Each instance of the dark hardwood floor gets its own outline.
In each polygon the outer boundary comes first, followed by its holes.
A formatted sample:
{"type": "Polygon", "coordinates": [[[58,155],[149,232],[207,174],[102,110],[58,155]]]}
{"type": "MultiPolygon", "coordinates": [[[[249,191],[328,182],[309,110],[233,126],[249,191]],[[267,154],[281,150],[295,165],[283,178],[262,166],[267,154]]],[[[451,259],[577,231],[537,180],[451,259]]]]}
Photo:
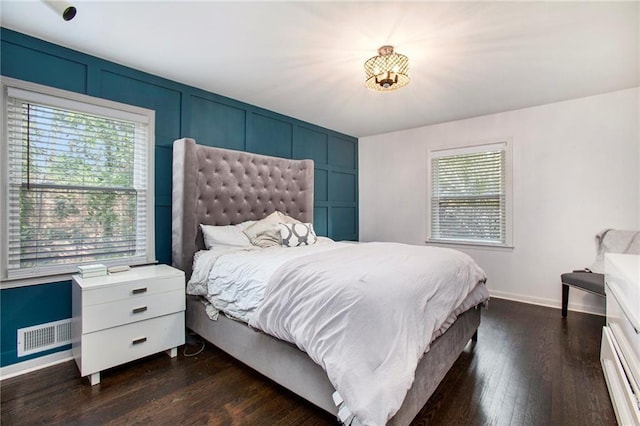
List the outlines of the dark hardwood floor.
{"type": "MultiPolygon", "coordinates": [[[[615,418],[607,391],[599,360],[602,317],[572,312],[563,320],[559,310],[492,298],[488,311],[484,311],[477,344],[470,343],[416,419],[413,425],[615,425],[615,418]]],[[[160,354],[103,372],[101,384],[91,387],[86,379],[80,379],[75,363],[71,361],[1,382],[1,425],[69,424],[137,424],[170,425],[187,424],[238,425],[336,425],[333,417],[244,366],[208,343],[199,356],[185,357],[182,352],[175,360],[160,354]]]]}

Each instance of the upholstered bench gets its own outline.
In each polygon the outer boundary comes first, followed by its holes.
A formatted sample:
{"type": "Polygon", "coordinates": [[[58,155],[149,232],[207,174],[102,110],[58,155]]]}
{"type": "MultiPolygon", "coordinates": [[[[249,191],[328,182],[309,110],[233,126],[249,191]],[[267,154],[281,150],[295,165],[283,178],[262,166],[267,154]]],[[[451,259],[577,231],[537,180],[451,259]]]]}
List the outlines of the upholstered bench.
{"type": "Polygon", "coordinates": [[[595,273],[583,271],[575,271],[571,273],[565,273],[561,275],[562,287],[562,316],[567,317],[567,310],[569,294],[569,286],[573,287],[604,297],[605,293],[604,275],[599,273],[595,273]]]}

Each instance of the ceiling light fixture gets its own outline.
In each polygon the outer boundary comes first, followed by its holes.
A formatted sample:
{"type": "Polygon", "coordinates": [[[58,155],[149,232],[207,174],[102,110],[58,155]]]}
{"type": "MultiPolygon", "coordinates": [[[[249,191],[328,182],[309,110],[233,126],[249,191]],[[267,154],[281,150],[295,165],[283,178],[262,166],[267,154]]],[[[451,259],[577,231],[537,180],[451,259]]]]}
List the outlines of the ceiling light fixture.
{"type": "Polygon", "coordinates": [[[366,61],[364,65],[366,76],[366,86],[370,89],[378,91],[390,91],[398,89],[408,84],[410,80],[408,74],[408,57],[394,52],[393,46],[385,45],[378,49],[379,55],[371,58],[366,61]]]}

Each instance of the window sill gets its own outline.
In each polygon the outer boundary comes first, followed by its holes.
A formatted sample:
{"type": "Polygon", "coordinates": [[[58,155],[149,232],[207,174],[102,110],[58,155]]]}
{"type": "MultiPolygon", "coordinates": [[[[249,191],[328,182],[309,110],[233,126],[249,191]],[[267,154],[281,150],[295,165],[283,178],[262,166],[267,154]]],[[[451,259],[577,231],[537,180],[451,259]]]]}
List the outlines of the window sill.
{"type": "MultiPolygon", "coordinates": [[[[68,281],[71,281],[73,275],[78,274],[74,270],[73,272],[59,273],[55,273],[37,276],[26,277],[4,278],[0,280],[0,290],[46,284],[50,284],[68,281]]],[[[153,262],[146,261],[142,262],[138,262],[128,263],[129,266],[134,267],[158,263],[157,261],[153,262]]],[[[126,263],[118,262],[103,262],[108,266],[123,265],[126,263]]]]}
{"type": "Polygon", "coordinates": [[[445,240],[429,239],[425,241],[425,244],[439,246],[439,245],[448,246],[455,246],[475,248],[482,249],[493,249],[501,251],[512,251],[515,247],[511,244],[492,243],[484,242],[469,241],[457,240],[445,240]]]}
{"type": "Polygon", "coordinates": [[[9,279],[3,279],[0,285],[1,290],[44,284],[50,284],[68,281],[70,281],[73,273],[66,273],[64,274],[48,275],[44,276],[32,277],[9,279]]]}

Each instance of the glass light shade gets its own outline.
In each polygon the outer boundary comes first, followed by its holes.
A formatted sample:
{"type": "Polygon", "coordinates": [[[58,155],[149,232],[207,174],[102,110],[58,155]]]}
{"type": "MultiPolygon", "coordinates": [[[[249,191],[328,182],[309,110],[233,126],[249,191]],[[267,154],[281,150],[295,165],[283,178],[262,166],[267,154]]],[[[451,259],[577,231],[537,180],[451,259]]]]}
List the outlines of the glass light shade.
{"type": "Polygon", "coordinates": [[[394,53],[393,46],[383,46],[378,49],[379,55],[371,58],[366,61],[364,65],[366,76],[365,84],[370,89],[378,91],[391,91],[402,87],[408,84],[410,80],[408,73],[408,59],[405,55],[394,53]]]}

